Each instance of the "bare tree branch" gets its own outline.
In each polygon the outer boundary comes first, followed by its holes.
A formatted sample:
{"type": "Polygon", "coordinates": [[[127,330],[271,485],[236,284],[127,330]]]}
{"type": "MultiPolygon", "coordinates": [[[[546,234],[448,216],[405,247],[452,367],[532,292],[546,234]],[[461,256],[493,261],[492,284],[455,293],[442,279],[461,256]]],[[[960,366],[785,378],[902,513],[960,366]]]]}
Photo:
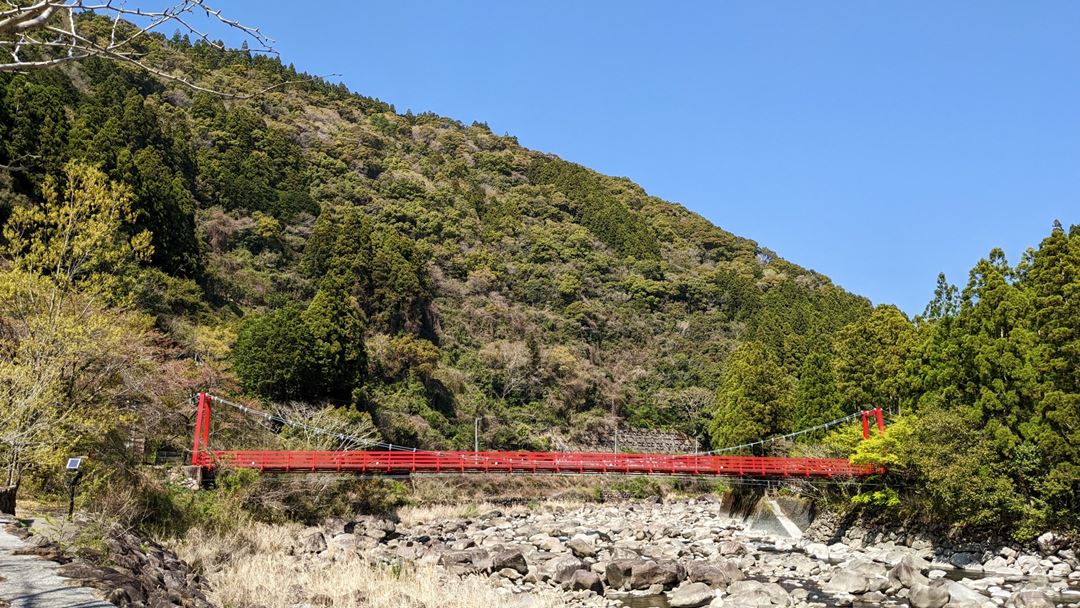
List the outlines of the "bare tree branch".
{"type": "Polygon", "coordinates": [[[206,0],[173,0],[162,9],[128,8],[127,4],[113,0],[41,0],[26,5],[21,0],[0,0],[0,72],[16,72],[47,68],[92,57],[101,57],[137,66],[158,76],[196,90],[234,98],[249,98],[290,84],[314,80],[310,79],[282,82],[254,92],[228,93],[198,84],[192,80],[150,64],[141,49],[135,46],[140,40],[169,27],[221,51],[233,52],[274,54],[273,41],[256,27],[249,26],[224,16],[221,10],[208,5],[206,0]],[[239,33],[244,40],[244,48],[229,48],[220,42],[212,40],[209,33],[196,25],[195,18],[206,18],[239,33]],[[80,30],[79,14],[90,13],[109,17],[112,22],[107,41],[80,30]]]}

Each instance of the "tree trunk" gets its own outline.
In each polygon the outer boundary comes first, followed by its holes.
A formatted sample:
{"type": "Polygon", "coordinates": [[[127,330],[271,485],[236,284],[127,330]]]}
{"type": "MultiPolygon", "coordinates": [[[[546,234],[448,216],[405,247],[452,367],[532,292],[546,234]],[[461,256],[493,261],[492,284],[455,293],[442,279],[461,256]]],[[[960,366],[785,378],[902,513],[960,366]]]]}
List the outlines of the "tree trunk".
{"type": "Polygon", "coordinates": [[[5,514],[14,515],[16,506],[16,497],[18,486],[13,484],[12,486],[0,487],[0,514],[5,514]]]}

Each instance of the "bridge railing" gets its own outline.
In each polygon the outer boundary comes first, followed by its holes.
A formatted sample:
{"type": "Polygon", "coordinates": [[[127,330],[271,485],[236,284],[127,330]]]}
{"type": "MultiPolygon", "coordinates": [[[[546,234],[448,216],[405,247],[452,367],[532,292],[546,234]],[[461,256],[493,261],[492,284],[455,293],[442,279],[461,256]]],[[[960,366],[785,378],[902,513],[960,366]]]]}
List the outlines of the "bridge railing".
{"type": "Polygon", "coordinates": [[[202,451],[196,456],[200,465],[210,468],[221,466],[257,469],[276,472],[354,472],[360,474],[465,473],[585,473],[781,477],[847,477],[873,475],[884,471],[872,465],[854,465],[845,459],[797,458],[742,456],[539,452],[385,451],[228,451],[202,451]]]}
{"type": "MultiPolygon", "coordinates": [[[[586,473],[772,477],[859,477],[884,473],[884,468],[874,465],[855,465],[844,459],[716,455],[635,454],[603,452],[543,452],[497,451],[484,452],[405,450],[383,443],[379,444],[392,449],[380,451],[357,450],[345,451],[288,451],[212,450],[209,446],[212,402],[217,401],[238,408],[244,412],[270,416],[201,392],[197,398],[197,405],[192,464],[211,469],[220,466],[250,468],[273,472],[351,472],[359,474],[468,473],[586,473]]],[[[869,437],[871,416],[875,417],[879,432],[885,431],[882,409],[861,412],[783,437],[789,437],[840,423],[861,415],[864,437],[869,437]]],[[[764,443],[764,441],[724,449],[734,450],[764,443]]]]}

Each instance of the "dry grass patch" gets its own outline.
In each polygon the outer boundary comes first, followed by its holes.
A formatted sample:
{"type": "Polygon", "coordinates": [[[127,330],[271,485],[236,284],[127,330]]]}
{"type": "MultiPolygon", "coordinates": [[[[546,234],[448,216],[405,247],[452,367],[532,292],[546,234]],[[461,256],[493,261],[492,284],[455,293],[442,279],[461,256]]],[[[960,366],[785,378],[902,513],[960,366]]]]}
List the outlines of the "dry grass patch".
{"type": "MultiPolygon", "coordinates": [[[[290,555],[290,550],[300,528],[296,526],[271,526],[259,524],[239,533],[215,538],[202,534],[191,534],[175,548],[181,557],[202,569],[211,585],[210,600],[220,606],[231,608],[289,608],[303,602],[338,608],[400,608],[410,606],[424,606],[428,608],[481,608],[505,606],[511,603],[509,595],[496,589],[484,576],[459,577],[434,566],[375,566],[354,555],[337,554],[332,561],[311,556],[301,557],[290,555]]],[[[538,608],[555,608],[563,605],[555,594],[536,595],[538,608]]]]}

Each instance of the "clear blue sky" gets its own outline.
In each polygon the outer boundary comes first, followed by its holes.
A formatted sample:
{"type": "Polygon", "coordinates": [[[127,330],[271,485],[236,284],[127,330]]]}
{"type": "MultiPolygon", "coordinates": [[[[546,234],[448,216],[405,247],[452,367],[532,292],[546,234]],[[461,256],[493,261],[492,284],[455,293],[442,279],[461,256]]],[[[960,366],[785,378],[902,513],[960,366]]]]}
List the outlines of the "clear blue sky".
{"type": "Polygon", "coordinates": [[[826,274],[850,290],[918,314],[930,298],[938,271],[962,285],[971,266],[994,246],[1003,247],[1012,262],[1049,232],[1053,219],[1080,224],[1080,3],[956,1],[946,3],[755,1],[697,2],[570,1],[520,2],[299,2],[241,0],[224,3],[227,14],[260,26],[277,41],[283,60],[313,74],[336,74],[355,91],[393,103],[399,111],[432,111],[517,136],[521,143],[610,174],[630,177],[656,196],[681,203],[729,231],[754,239],[790,260],[826,274]]]}

